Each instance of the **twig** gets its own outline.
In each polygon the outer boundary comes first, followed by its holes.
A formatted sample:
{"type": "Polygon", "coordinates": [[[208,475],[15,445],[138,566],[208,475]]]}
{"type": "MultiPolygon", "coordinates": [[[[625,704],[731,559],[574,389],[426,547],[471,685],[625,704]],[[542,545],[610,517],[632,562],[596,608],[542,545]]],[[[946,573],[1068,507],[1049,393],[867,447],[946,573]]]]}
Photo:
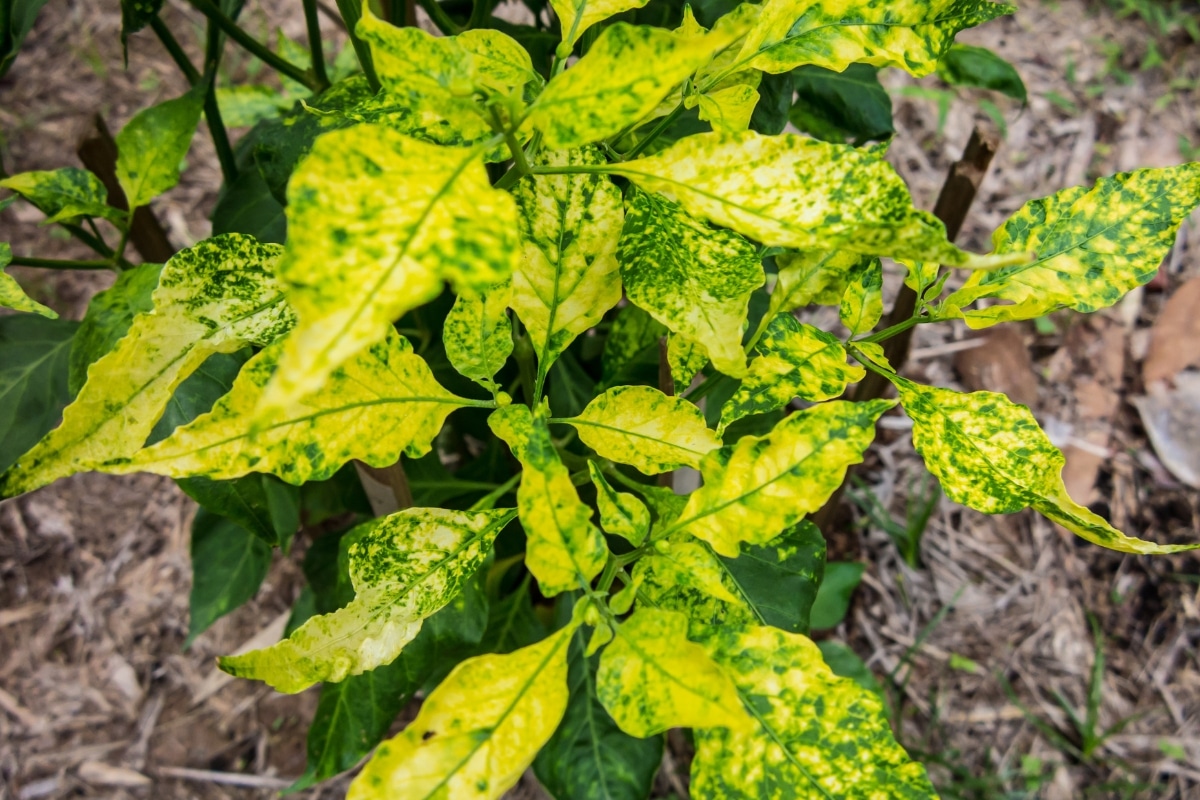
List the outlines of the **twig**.
{"type": "Polygon", "coordinates": [[[250,788],[269,789],[283,789],[290,785],[292,781],[272,777],[226,772],[221,772],[180,767],[167,767],[159,767],[155,772],[159,777],[170,778],[250,788]]]}

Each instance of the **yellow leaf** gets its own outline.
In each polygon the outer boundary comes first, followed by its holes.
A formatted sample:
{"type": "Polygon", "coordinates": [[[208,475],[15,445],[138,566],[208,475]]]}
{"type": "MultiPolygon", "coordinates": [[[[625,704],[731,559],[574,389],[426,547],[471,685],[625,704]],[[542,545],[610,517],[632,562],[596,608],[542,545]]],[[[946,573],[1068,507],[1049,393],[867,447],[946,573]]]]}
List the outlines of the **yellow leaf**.
{"type": "Polygon", "coordinates": [[[20,311],[36,313],[42,316],[53,319],[58,317],[57,313],[45,306],[35,301],[26,294],[18,282],[10,275],[2,271],[12,260],[10,245],[6,243],[0,242],[0,306],[20,311]]]}

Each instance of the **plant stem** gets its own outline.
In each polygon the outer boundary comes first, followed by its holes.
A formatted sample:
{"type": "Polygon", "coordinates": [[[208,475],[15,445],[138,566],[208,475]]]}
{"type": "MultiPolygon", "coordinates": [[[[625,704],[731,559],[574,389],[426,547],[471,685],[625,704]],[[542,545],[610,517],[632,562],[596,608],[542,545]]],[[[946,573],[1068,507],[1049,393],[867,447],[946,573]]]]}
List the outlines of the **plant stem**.
{"type": "Polygon", "coordinates": [[[418,4],[427,12],[433,22],[444,35],[455,35],[462,32],[463,28],[455,22],[449,16],[436,0],[417,0],[418,4]]]}
{"type": "Polygon", "coordinates": [[[210,0],[188,0],[189,4],[205,15],[211,21],[220,27],[226,34],[254,56],[281,73],[305,86],[316,93],[321,88],[311,72],[302,69],[276,54],[245,31],[210,0]]]}
{"type": "Polygon", "coordinates": [[[118,265],[124,260],[124,253],[128,243],[132,226],[132,217],[133,213],[137,209],[131,209],[130,213],[129,224],[121,232],[121,236],[117,247],[110,261],[112,267],[119,270],[123,269],[118,265]]]}
{"type": "Polygon", "coordinates": [[[373,60],[369,46],[356,34],[356,26],[361,17],[361,0],[337,0],[337,5],[349,37],[365,76],[373,93],[379,93],[381,85],[374,67],[373,60]]]}
{"type": "Polygon", "coordinates": [[[96,269],[114,269],[113,260],[65,260],[25,257],[13,255],[10,263],[14,266],[57,269],[91,270],[96,269]]]}
{"type": "Polygon", "coordinates": [[[917,317],[915,316],[910,318],[869,336],[854,341],[861,343],[874,343],[884,341],[923,322],[927,322],[936,321],[928,317],[917,317]]]}
{"type": "Polygon", "coordinates": [[[314,76],[323,88],[328,87],[330,83],[325,62],[319,20],[319,13],[316,0],[303,0],[303,4],[314,76]]]}
{"type": "Polygon", "coordinates": [[[194,66],[178,41],[170,30],[158,15],[153,15],[149,24],[174,62],[184,75],[190,85],[194,85],[200,80],[200,74],[194,66]]]}
{"type": "Polygon", "coordinates": [[[677,120],[684,110],[684,106],[681,102],[672,112],[660,120],[658,124],[631,150],[624,156],[624,160],[631,160],[639,155],[660,135],[677,120]]]}
{"type": "Polygon", "coordinates": [[[470,507],[471,511],[491,509],[500,498],[505,494],[511,491],[521,480],[522,473],[518,472],[491,492],[486,495],[470,507]]]}
{"type": "Polygon", "coordinates": [[[216,96],[216,81],[224,42],[220,28],[210,18],[206,33],[206,47],[204,69],[204,114],[219,162],[225,185],[230,185],[238,178],[238,169],[216,96]]]}
{"type": "Polygon", "coordinates": [[[466,25],[466,29],[477,29],[483,24],[488,12],[488,0],[473,0],[472,11],[470,16],[466,25]]]}

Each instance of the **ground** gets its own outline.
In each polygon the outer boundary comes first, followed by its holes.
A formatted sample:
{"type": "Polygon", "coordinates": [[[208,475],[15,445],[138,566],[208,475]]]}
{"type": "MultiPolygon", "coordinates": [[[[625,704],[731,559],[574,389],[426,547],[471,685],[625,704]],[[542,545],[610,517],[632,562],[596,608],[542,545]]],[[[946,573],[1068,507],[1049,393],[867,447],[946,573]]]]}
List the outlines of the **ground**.
{"type": "MultiPolygon", "coordinates": [[[[1006,791],[1048,797],[1200,797],[1200,561],[1189,555],[1154,558],[1123,556],[1086,545],[1030,514],[988,518],[941,501],[924,532],[919,567],[905,565],[882,527],[864,520],[833,538],[839,558],[864,560],[869,566],[845,623],[830,635],[848,642],[889,685],[901,741],[926,761],[948,796],[1002,797],[1006,791]],[[1083,717],[1091,693],[1101,729],[1124,723],[1085,760],[1064,704],[1083,717]],[[1104,657],[1099,682],[1091,679],[1097,651],[1104,657]],[[1102,634],[1098,651],[1088,615],[1102,634]]],[[[0,506],[0,798],[248,798],[269,796],[304,769],[304,729],[316,703],[312,692],[290,698],[217,672],[213,656],[276,636],[299,587],[298,556],[278,557],[258,598],[218,623],[186,652],[189,529],[194,506],[164,478],[81,475],[0,506]]],[[[1016,65],[1030,88],[1028,107],[983,94],[947,95],[938,80],[890,75],[898,133],[889,156],[927,209],[975,124],[997,125],[982,101],[994,101],[1005,119],[1004,141],[958,242],[986,252],[988,233],[1024,201],[1119,170],[1181,163],[1200,145],[1200,46],[1183,33],[1116,16],[1106,4],[1025,2],[1016,15],[960,37],[993,48],[1016,65]]],[[[1156,354],[1165,340],[1200,349],[1185,323],[1200,311],[1200,299],[1170,315],[1163,306],[1200,275],[1200,225],[1185,227],[1159,278],[1116,308],[1090,317],[1058,315],[1046,326],[1015,327],[978,347],[963,328],[918,328],[910,374],[941,386],[1002,390],[1029,404],[1068,457],[1067,481],[1074,495],[1127,531],[1164,542],[1200,539],[1200,492],[1175,477],[1150,442],[1134,401],[1156,389],[1147,377],[1167,377],[1156,354]]],[[[62,0],[45,7],[12,72],[0,82],[0,161],[9,173],[77,164],[73,149],[96,112],[115,130],[142,106],[183,93],[185,86],[151,35],[133,36],[122,68],[117,5],[62,0]]],[[[179,246],[204,238],[220,175],[209,142],[200,136],[181,185],[154,206],[179,246]]],[[[879,502],[903,522],[909,494],[921,491],[925,477],[901,422],[887,427],[860,476],[879,502]]],[[[14,270],[39,298],[76,319],[109,276],[85,272],[52,279],[41,270],[14,270]]],[[[86,258],[88,254],[38,225],[39,214],[17,204],[0,214],[0,226],[18,254],[86,258]]],[[[297,3],[266,0],[250,8],[251,29],[263,35],[277,25],[296,38],[304,30],[297,3]]],[[[165,11],[195,57],[199,24],[180,2],[165,11]]],[[[687,744],[675,736],[667,767],[681,773],[687,744]]],[[[685,791],[686,773],[663,777],[661,796],[685,791]]],[[[255,65],[231,47],[230,70],[243,75],[255,65]]],[[[335,782],[299,797],[339,797],[346,784],[335,782]]],[[[516,794],[537,797],[537,787],[523,783],[516,794]]]]}

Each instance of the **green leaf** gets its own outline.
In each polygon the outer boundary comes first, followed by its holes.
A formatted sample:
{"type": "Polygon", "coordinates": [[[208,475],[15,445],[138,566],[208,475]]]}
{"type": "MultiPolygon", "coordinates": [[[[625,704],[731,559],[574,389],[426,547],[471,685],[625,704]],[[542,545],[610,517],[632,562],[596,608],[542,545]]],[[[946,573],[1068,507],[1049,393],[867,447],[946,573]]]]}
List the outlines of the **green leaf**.
{"type": "Polygon", "coordinates": [[[874,328],[881,318],[883,310],[882,292],[883,284],[882,265],[878,258],[859,261],[848,274],[846,288],[840,304],[840,319],[853,335],[863,334],[874,328]]]}
{"type": "Polygon", "coordinates": [[[524,468],[517,496],[521,522],[527,534],[526,566],[538,580],[542,593],[549,597],[585,584],[597,575],[604,566],[608,553],[602,533],[590,522],[592,510],[580,501],[578,494],[553,445],[543,408],[535,415],[527,406],[511,405],[494,411],[487,421],[493,433],[507,443],[524,468]]]}
{"type": "Polygon", "coordinates": [[[218,107],[223,123],[230,128],[251,127],[264,120],[276,118],[282,113],[292,108],[295,99],[268,86],[252,84],[243,84],[227,87],[218,87],[215,91],[218,107]]]}
{"type": "Polygon", "coordinates": [[[299,525],[300,499],[298,490],[269,475],[252,474],[236,480],[218,481],[199,477],[179,480],[180,488],[204,509],[219,515],[236,524],[243,530],[254,535],[269,547],[279,545],[286,550],[299,525]]]}
{"type": "Polygon", "coordinates": [[[96,294],[90,301],[71,349],[69,383],[74,394],[86,383],[88,367],[113,349],[128,332],[136,315],[153,311],[153,294],[164,266],[156,264],[144,264],[132,269],[121,272],[111,287],[96,294]]]}
{"type": "Polygon", "coordinates": [[[478,150],[427,145],[377,125],[364,124],[324,134],[293,176],[288,188],[288,243],[279,268],[300,321],[285,345],[278,372],[261,399],[260,418],[267,422],[322,386],[333,370],[361,350],[383,339],[396,318],[437,296],[448,278],[461,290],[483,290],[506,279],[517,261],[516,206],[510,196],[491,187],[478,150]]]}
{"type": "Polygon", "coordinates": [[[750,129],[766,135],[777,135],[783,132],[789,121],[789,112],[792,106],[795,90],[792,72],[779,74],[763,74],[758,89],[760,97],[750,120],[750,129]]]}
{"type": "Polygon", "coordinates": [[[141,30],[153,20],[159,13],[163,4],[163,0],[121,0],[122,23],[121,36],[122,47],[126,49],[129,36],[141,30]]]}
{"type": "Polygon", "coordinates": [[[817,646],[804,636],[768,627],[726,627],[713,628],[707,645],[714,658],[728,671],[755,722],[750,730],[709,729],[696,731],[697,749],[692,768],[692,792],[696,797],[780,800],[787,798],[900,798],[904,800],[933,800],[937,796],[922,767],[895,741],[879,696],[849,679],[836,677],[824,663],[817,646]]]}
{"type": "Polygon", "coordinates": [[[622,732],[604,707],[597,695],[597,673],[599,656],[585,656],[585,637],[582,628],[572,634],[568,658],[569,701],[559,728],[538,754],[532,766],[539,781],[551,795],[562,800],[646,800],[662,759],[663,737],[636,738],[622,732]]]}
{"type": "Polygon", "coordinates": [[[1027,407],[1013,403],[1001,394],[989,392],[962,393],[917,384],[894,375],[887,376],[897,386],[904,409],[913,421],[913,443],[951,500],[986,513],[1012,513],[1030,506],[1084,539],[1117,551],[1142,554],[1170,553],[1194,549],[1200,545],[1161,545],[1124,535],[1068,497],[1061,475],[1066,458],[1049,440],[1027,407]]]}
{"type": "Polygon", "coordinates": [[[751,606],[762,623],[794,633],[807,633],[810,626],[810,614],[814,609],[825,568],[825,540],[812,522],[802,521],[766,544],[746,546],[736,559],[720,558],[726,570],[735,582],[744,601],[751,606]]]}
{"type": "Polygon", "coordinates": [[[808,63],[839,71],[856,62],[901,68],[919,77],[933,72],[939,57],[950,47],[957,32],[1014,11],[1014,7],[982,0],[907,0],[883,4],[860,0],[844,0],[816,5],[799,0],[766,0],[756,26],[748,34],[735,63],[774,73],[785,72],[808,63]]]}
{"type": "Polygon", "coordinates": [[[848,610],[853,593],[858,586],[865,569],[865,565],[857,562],[830,562],[825,565],[824,577],[821,582],[811,609],[811,629],[816,630],[827,630],[835,627],[843,621],[848,610]]]}
{"type": "Polygon", "coordinates": [[[775,317],[767,327],[755,350],[748,372],[735,393],[722,407],[719,435],[734,421],[753,414],[761,414],[783,407],[796,397],[815,402],[833,399],[841,395],[848,384],[861,380],[866,372],[862,368],[848,364],[846,350],[836,337],[809,325],[801,323],[788,312],[775,317]]]}
{"type": "Polygon", "coordinates": [[[830,640],[823,640],[816,643],[826,664],[835,675],[851,679],[861,687],[876,694],[883,695],[883,690],[877,679],[861,658],[849,647],[841,642],[830,640]]]}
{"type": "Polygon", "coordinates": [[[241,166],[237,177],[233,183],[224,186],[212,213],[212,234],[241,233],[253,236],[260,241],[281,244],[285,243],[287,227],[284,208],[271,191],[269,185],[253,162],[241,166]]]}
{"type": "Polygon", "coordinates": [[[67,379],[71,342],[80,324],[70,320],[50,319],[33,315],[0,315],[0,417],[0,469],[6,469],[57,424],[63,409],[72,398],[67,379]]]}
{"type": "Polygon", "coordinates": [[[14,60],[25,38],[32,28],[39,12],[48,0],[4,0],[0,5],[0,78],[4,77],[14,60]]]}
{"type": "Polygon", "coordinates": [[[494,800],[515,784],[560,723],[568,703],[568,647],[574,628],[570,625],[539,643],[505,655],[485,655],[462,662],[423,702],[419,715],[404,731],[381,746],[351,786],[346,800],[387,800],[398,797],[426,800],[455,797],[494,800]]]}
{"type": "Polygon", "coordinates": [[[443,389],[434,379],[427,365],[398,334],[392,333],[382,342],[369,347],[333,372],[324,390],[303,400],[293,412],[279,415],[272,424],[259,430],[251,425],[262,394],[276,370],[282,343],[266,349],[249,361],[235,380],[232,390],[215,405],[212,411],[129,459],[108,461],[103,468],[110,472],[148,471],[173,477],[203,476],[222,479],[233,478],[252,472],[269,472],[294,485],[328,478],[352,458],[376,467],[390,466],[401,451],[414,458],[426,454],[449,413],[459,407],[488,404],[459,398],[443,389]]]}
{"type": "Polygon", "coordinates": [[[10,245],[6,243],[0,242],[0,307],[8,308],[19,311],[34,313],[50,319],[58,318],[58,314],[51,309],[35,301],[26,294],[18,282],[10,275],[1,270],[12,261],[10,245]]]}
{"type": "Polygon", "coordinates": [[[607,533],[620,536],[636,547],[642,544],[649,532],[650,524],[650,514],[644,503],[632,494],[614,490],[594,461],[589,460],[588,465],[590,477],[597,490],[597,506],[602,526],[607,533]]]}
{"type": "Polygon", "coordinates": [[[546,147],[552,150],[576,148],[614,135],[650,115],[675,87],[711,58],[714,41],[704,37],[687,37],[662,29],[617,22],[607,27],[578,62],[552,79],[530,109],[528,123],[542,132],[546,147]]]}
{"type": "Polygon", "coordinates": [[[638,306],[630,304],[620,309],[606,338],[601,360],[603,385],[610,386],[624,381],[619,380],[639,366],[647,366],[656,371],[659,357],[659,341],[666,333],[666,328],[638,306]]]}
{"type": "Polygon", "coordinates": [[[647,475],[655,475],[685,466],[697,467],[705,455],[721,445],[716,436],[705,424],[703,415],[696,406],[683,399],[666,395],[653,387],[643,386],[619,386],[608,390],[591,401],[580,415],[562,421],[575,427],[582,442],[603,457],[633,466],[647,475]]]}
{"type": "Polygon", "coordinates": [[[459,373],[490,389],[494,386],[493,377],[505,364],[513,349],[512,326],[507,312],[512,296],[512,284],[507,282],[481,291],[459,295],[445,320],[443,342],[448,360],[459,373]]]}
{"type": "Polygon", "coordinates": [[[683,614],[651,608],[641,608],[617,627],[615,640],[603,651],[597,676],[596,695],[622,730],[630,735],[642,738],[661,733],[673,727],[749,729],[751,722],[729,677],[708,656],[702,647],[687,640],[688,620],[683,614]]]}
{"type": "Polygon", "coordinates": [[[641,188],[663,193],[680,203],[689,214],[729,228],[766,245],[809,250],[843,249],[867,254],[935,260],[948,265],[989,265],[994,260],[965,253],[946,241],[944,227],[931,213],[915,210],[904,182],[878,153],[809,139],[795,134],[765,136],[749,131],[738,134],[707,133],[688,136],[658,155],[612,165],[609,170],[629,178],[641,188]]]}
{"type": "Polygon", "coordinates": [[[745,355],[741,347],[742,328],[745,323],[750,295],[765,279],[757,247],[733,232],[714,228],[690,216],[681,206],[662,197],[636,191],[631,193],[617,255],[625,288],[631,302],[638,305],[673,332],[704,347],[716,368],[737,377],[745,372],[745,355]]]}
{"type": "Polygon", "coordinates": [[[487,626],[481,645],[481,651],[504,654],[534,643],[544,637],[546,632],[544,626],[534,612],[531,602],[528,575],[517,590],[508,595],[498,603],[491,604],[487,626]]]}
{"type": "Polygon", "coordinates": [[[116,174],[131,209],[146,205],[151,200],[176,185],[180,177],[180,166],[187,154],[203,109],[203,87],[191,91],[179,98],[173,99],[139,112],[115,137],[118,150],[116,174]]]}
{"type": "Polygon", "coordinates": [[[803,66],[791,73],[795,84],[797,96],[789,114],[790,120],[801,130],[826,141],[842,143],[848,140],[857,145],[874,140],[884,140],[894,134],[891,98],[878,80],[878,69],[867,64],[852,64],[840,72],[816,66],[803,66]]]}
{"type": "Polygon", "coordinates": [[[262,680],[281,692],[296,693],[319,681],[336,682],[391,662],[421,629],[422,621],[451,601],[486,558],[496,535],[516,514],[510,509],[481,512],[463,512],[428,508],[405,510],[365,524],[361,538],[349,547],[350,575],[355,592],[355,600],[340,610],[310,619],[286,639],[266,649],[220,658],[220,668],[236,676],[262,680]]]}
{"type": "Polygon", "coordinates": [[[249,343],[265,346],[292,326],[293,316],[273,275],[279,247],[257,243],[249,237],[234,234],[211,238],[175,255],[164,268],[153,296],[154,311],[138,315],[117,347],[90,366],[87,381],[74,402],[63,413],[63,423],[0,478],[0,494],[7,496],[31,490],[64,476],[133,454],[145,441],[177,386],[212,354],[234,352],[249,343]]]}
{"type": "Polygon", "coordinates": [[[1200,161],[1170,168],[1141,170],[1100,179],[1091,189],[1077,186],[1025,204],[991,237],[997,253],[1035,252],[1037,258],[1031,262],[973,274],[944,302],[945,316],[964,318],[971,328],[984,328],[1001,321],[1030,319],[1064,307],[1087,313],[1113,304],[1128,291],[1151,280],[1175,240],[1178,227],[1200,202],[1200,161]],[[1009,301],[982,309],[960,310],[982,297],[1009,301]]]}
{"type": "Polygon", "coordinates": [[[777,314],[805,307],[811,304],[830,305],[839,305],[845,292],[845,288],[851,274],[862,268],[861,264],[873,258],[848,251],[808,251],[781,254],[775,258],[779,270],[776,284],[772,292],[767,315],[772,318],[777,314]]]}
{"type": "Polygon", "coordinates": [[[550,4],[558,18],[562,33],[562,42],[568,52],[585,32],[595,24],[625,11],[644,7],[649,0],[550,0],[550,4]]]}
{"type": "Polygon", "coordinates": [[[943,54],[937,65],[937,76],[949,85],[991,89],[1019,101],[1025,106],[1027,102],[1027,90],[1019,73],[1013,65],[986,48],[956,43],[943,54]]]}
{"type": "Polygon", "coordinates": [[[686,389],[695,377],[709,362],[708,354],[703,346],[678,334],[671,334],[668,338],[667,356],[673,384],[677,392],[686,389]]]}
{"type": "Polygon", "coordinates": [[[146,446],[157,444],[171,435],[176,429],[193,421],[198,417],[211,411],[214,404],[230,390],[241,369],[251,357],[250,348],[244,348],[233,353],[220,353],[209,357],[178,386],[146,440],[146,446]]]}
{"type": "Polygon", "coordinates": [[[863,453],[873,439],[876,419],[895,404],[893,400],[875,400],[863,403],[831,401],[785,417],[766,437],[745,437],[706,456],[699,467],[705,484],[692,494],[680,520],[671,527],[684,530],[708,542],[721,555],[732,558],[738,556],[740,542],[764,545],[808,513],[818,510],[841,484],[848,467],[861,461],[863,453]]]}
{"type": "MultiPolygon", "coordinates": [[[[621,298],[621,284],[617,269],[616,249],[623,218],[620,190],[604,175],[591,174],[526,176],[515,187],[524,257],[513,274],[512,306],[526,327],[538,359],[539,375],[544,377],[557,357],[578,335],[595,326],[621,298]]],[[[605,160],[593,147],[569,152],[545,152],[535,161],[538,165],[568,167],[604,164],[605,160]]]]}
{"type": "Polygon", "coordinates": [[[271,562],[271,548],[261,538],[231,521],[201,508],[193,521],[191,536],[191,553],[193,568],[193,580],[189,603],[190,610],[188,635],[185,648],[218,619],[236,609],[254,596],[265,578],[271,562]]]}
{"type": "Polygon", "coordinates": [[[22,173],[0,180],[0,186],[13,190],[44,213],[47,217],[45,224],[61,222],[75,222],[81,217],[98,217],[120,224],[124,218],[124,213],[108,205],[106,189],[98,177],[84,169],[69,167],[50,171],[35,171],[22,173]]]}

